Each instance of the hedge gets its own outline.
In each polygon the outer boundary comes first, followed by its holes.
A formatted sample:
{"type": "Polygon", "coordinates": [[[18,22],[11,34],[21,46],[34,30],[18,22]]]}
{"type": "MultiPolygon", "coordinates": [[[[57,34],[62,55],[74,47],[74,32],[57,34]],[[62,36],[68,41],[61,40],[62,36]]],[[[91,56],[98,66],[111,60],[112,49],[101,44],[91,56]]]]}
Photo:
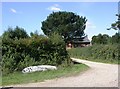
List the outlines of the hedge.
{"type": "Polygon", "coordinates": [[[102,45],[98,44],[100,45],[95,45],[87,47],[81,48],[75,48],[68,50],[71,57],[82,58],[82,59],[98,61],[100,60],[104,62],[106,61],[107,62],[111,62],[112,63],[113,62],[118,63],[116,62],[120,61],[120,44],[112,44],[104,45],[100,44],[102,45]]]}
{"type": "Polygon", "coordinates": [[[22,39],[16,40],[8,39],[4,39],[2,45],[2,67],[3,75],[6,74],[11,73],[15,71],[20,71],[24,68],[29,66],[38,65],[46,65],[63,66],[67,66],[71,64],[71,61],[68,54],[66,50],[64,41],[61,39],[59,35],[54,34],[51,38],[43,37],[34,37],[22,39]],[[53,40],[58,39],[55,41],[53,40]]]}

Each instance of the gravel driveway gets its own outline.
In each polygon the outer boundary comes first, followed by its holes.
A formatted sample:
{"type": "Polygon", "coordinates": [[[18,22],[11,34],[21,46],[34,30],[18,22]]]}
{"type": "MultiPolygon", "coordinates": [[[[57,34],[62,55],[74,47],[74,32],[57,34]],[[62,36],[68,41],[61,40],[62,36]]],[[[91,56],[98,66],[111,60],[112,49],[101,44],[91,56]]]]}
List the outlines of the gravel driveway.
{"type": "Polygon", "coordinates": [[[12,87],[118,87],[118,65],[110,64],[100,63],[88,61],[74,58],[72,58],[72,60],[82,63],[83,63],[89,66],[90,68],[89,70],[85,71],[85,72],[75,76],[67,77],[63,78],[59,78],[51,80],[47,80],[43,82],[36,83],[32,83],[19,85],[15,85],[12,87]]]}

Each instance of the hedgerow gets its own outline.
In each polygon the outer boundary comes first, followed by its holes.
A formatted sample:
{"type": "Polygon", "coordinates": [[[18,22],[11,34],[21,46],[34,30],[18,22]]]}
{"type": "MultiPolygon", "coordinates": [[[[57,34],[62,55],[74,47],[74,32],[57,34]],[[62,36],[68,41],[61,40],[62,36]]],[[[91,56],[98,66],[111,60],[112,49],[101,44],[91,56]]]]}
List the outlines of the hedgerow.
{"type": "Polygon", "coordinates": [[[99,44],[101,45],[95,45],[87,47],[81,48],[75,48],[68,50],[71,57],[82,58],[82,59],[91,60],[96,60],[97,61],[102,60],[103,62],[107,61],[105,62],[111,62],[112,63],[113,62],[118,63],[116,62],[120,61],[120,44],[111,44],[105,45],[99,44]]]}
{"type": "Polygon", "coordinates": [[[35,37],[31,37],[22,39],[17,40],[19,39],[14,40],[10,39],[3,39],[2,44],[2,67],[3,75],[6,74],[11,73],[15,71],[20,71],[24,68],[29,66],[38,65],[46,65],[63,66],[67,66],[71,64],[70,58],[67,52],[65,46],[66,48],[64,40],[57,34],[54,34],[50,37],[52,38],[42,37],[38,37],[40,36],[35,37]]]}

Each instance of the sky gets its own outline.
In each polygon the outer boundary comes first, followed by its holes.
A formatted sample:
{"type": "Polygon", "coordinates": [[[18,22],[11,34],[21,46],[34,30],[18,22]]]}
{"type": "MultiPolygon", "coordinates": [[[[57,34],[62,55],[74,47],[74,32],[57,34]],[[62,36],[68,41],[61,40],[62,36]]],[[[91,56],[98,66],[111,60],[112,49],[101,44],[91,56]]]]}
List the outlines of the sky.
{"type": "Polygon", "coordinates": [[[111,25],[111,23],[114,23],[117,19],[118,18],[114,15],[118,13],[118,2],[2,2],[2,30],[0,30],[0,35],[2,35],[4,31],[5,31],[9,28],[7,27],[11,27],[16,28],[14,27],[18,26],[25,29],[29,35],[31,31],[32,32],[35,32],[36,30],[40,33],[38,34],[43,34],[42,30],[41,29],[42,24],[40,23],[45,20],[46,20],[47,16],[54,11],[55,12],[60,11],[64,11],[73,12],[78,15],[81,16],[83,16],[87,18],[87,20],[85,32],[88,36],[88,37],[91,41],[92,36],[97,35],[100,33],[103,34],[107,34],[111,36],[115,34],[118,31],[113,30],[109,30],[108,32],[107,27],[108,29],[111,25]]]}

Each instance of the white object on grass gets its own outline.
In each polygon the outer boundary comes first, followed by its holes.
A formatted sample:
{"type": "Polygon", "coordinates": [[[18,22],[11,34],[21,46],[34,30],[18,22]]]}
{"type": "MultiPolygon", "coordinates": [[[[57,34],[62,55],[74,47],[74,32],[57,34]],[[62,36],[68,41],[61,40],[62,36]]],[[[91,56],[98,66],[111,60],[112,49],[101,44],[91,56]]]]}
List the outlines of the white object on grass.
{"type": "Polygon", "coordinates": [[[46,65],[40,65],[38,66],[31,66],[27,67],[22,70],[22,73],[29,73],[33,72],[40,71],[53,70],[57,70],[57,67],[56,66],[46,65]]]}

